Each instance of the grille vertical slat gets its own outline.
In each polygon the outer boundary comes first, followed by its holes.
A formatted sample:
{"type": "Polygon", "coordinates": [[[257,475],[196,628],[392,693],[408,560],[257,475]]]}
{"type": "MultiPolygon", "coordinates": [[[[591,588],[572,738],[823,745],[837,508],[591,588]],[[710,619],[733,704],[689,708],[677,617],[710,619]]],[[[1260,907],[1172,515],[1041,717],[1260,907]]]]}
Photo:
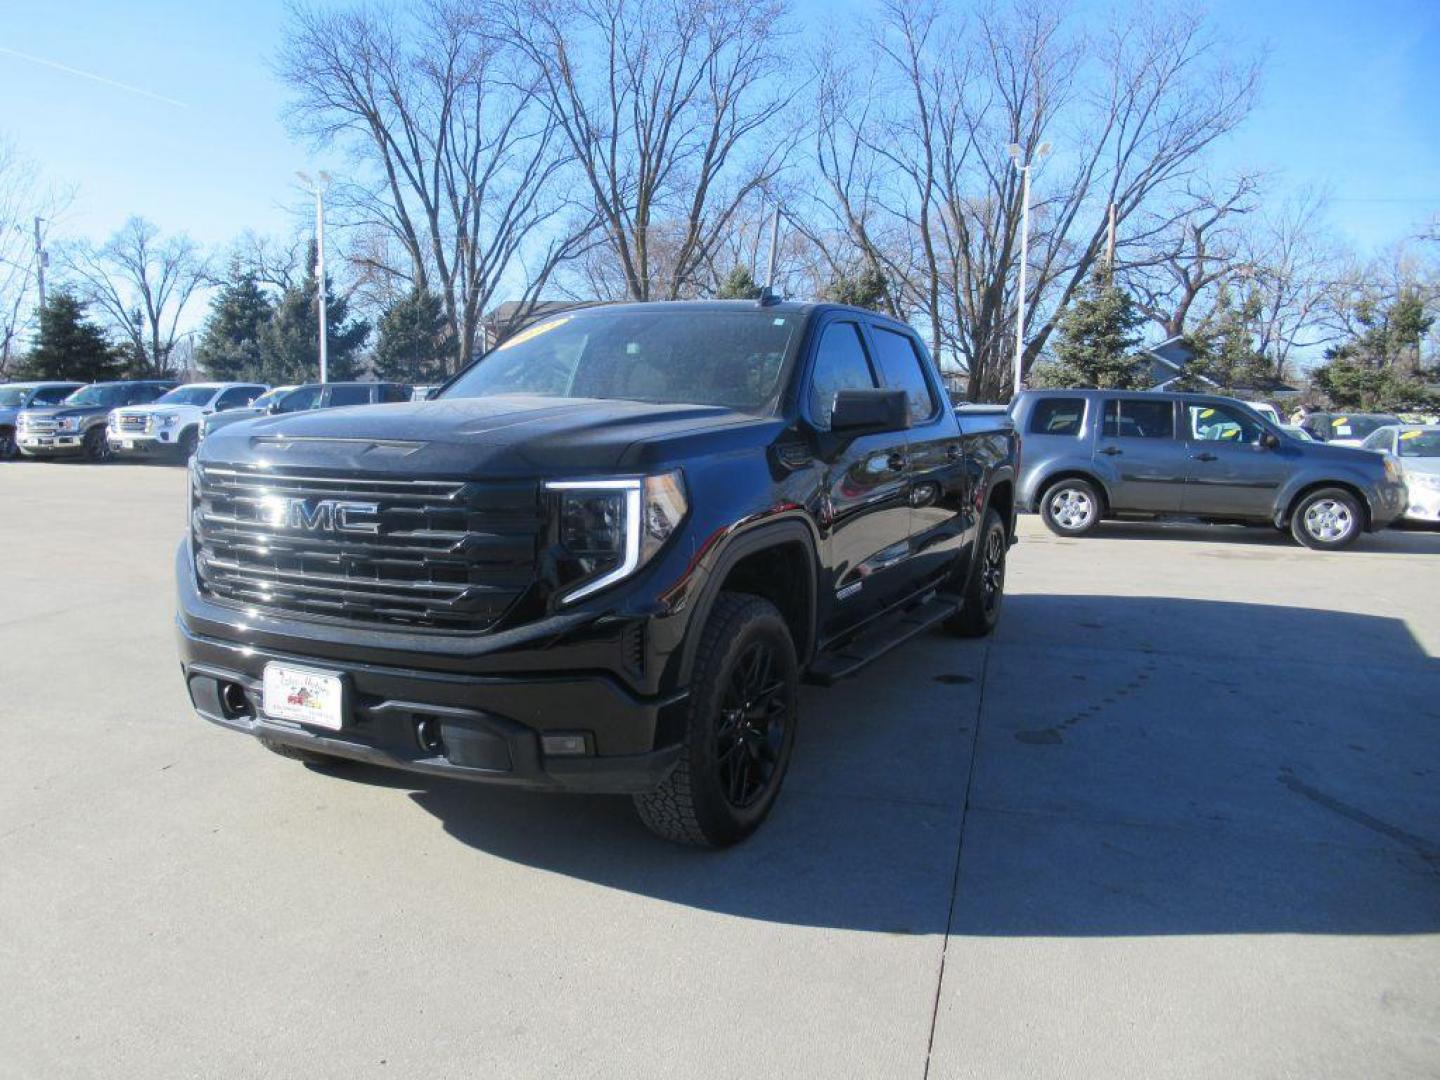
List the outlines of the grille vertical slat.
{"type": "Polygon", "coordinates": [[[279,611],[448,630],[483,631],[499,620],[533,583],[542,521],[534,482],[477,482],[307,475],[299,471],[278,475],[236,467],[198,466],[192,509],[192,532],[201,587],[218,600],[279,611]],[[332,527],[273,523],[274,507],[299,499],[309,511],[325,500],[366,504],[365,525],[375,532],[338,531],[332,527]]]}

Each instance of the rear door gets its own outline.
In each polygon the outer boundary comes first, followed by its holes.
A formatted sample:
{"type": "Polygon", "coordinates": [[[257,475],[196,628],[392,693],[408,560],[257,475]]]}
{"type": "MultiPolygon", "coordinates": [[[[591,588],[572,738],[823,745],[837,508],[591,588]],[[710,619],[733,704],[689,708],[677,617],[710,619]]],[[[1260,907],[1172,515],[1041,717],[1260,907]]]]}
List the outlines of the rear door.
{"type": "MultiPolygon", "coordinates": [[[[820,520],[826,528],[827,564],[831,572],[831,617],[827,620],[826,635],[833,635],[878,612],[904,592],[910,528],[906,457],[906,431],[859,436],[848,443],[823,469],[820,520]]],[[[843,389],[876,388],[880,384],[859,319],[846,314],[830,317],[817,328],[808,392],[801,410],[817,431],[828,432],[837,392],[843,389]]]]}
{"type": "Polygon", "coordinates": [[[966,467],[959,424],[946,396],[931,378],[932,366],[915,336],[873,321],[869,327],[882,382],[887,388],[905,390],[908,399],[910,425],[907,456],[910,548],[909,585],[918,590],[927,580],[940,578],[953,567],[956,554],[972,536],[977,515],[967,496],[966,467]]]}
{"type": "Polygon", "coordinates": [[[1283,439],[1275,449],[1264,446],[1260,440],[1266,429],[1250,411],[1227,402],[1186,402],[1181,407],[1182,426],[1189,459],[1189,473],[1182,502],[1183,512],[1203,516],[1263,519],[1271,516],[1278,491],[1289,474],[1295,452],[1283,439]]]}
{"type": "Polygon", "coordinates": [[[1095,445],[1095,470],[1106,483],[1112,508],[1119,511],[1156,512],[1179,512],[1190,465],[1186,444],[1176,437],[1176,403],[1168,398],[1142,399],[1117,397],[1105,399],[1095,445]]]}
{"type": "Polygon", "coordinates": [[[333,384],[326,387],[325,396],[322,408],[330,408],[369,404],[372,402],[372,386],[361,384],[333,384]]]}

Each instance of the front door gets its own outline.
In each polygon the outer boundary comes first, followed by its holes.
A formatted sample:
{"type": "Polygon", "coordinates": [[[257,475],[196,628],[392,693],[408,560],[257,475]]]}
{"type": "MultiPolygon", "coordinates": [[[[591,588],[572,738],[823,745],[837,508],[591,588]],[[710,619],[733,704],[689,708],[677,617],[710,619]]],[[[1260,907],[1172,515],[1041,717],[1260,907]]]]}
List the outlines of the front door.
{"type": "MultiPolygon", "coordinates": [[[[909,547],[910,515],[908,492],[906,431],[856,437],[824,465],[820,519],[825,528],[831,579],[826,585],[830,591],[826,634],[833,635],[880,611],[903,592],[904,566],[909,547]]],[[[805,410],[810,423],[820,432],[828,431],[838,390],[872,388],[879,385],[859,322],[849,319],[835,319],[821,327],[805,410]]]]}
{"type": "Polygon", "coordinates": [[[1190,468],[1182,503],[1183,512],[1200,516],[1264,519],[1272,516],[1278,491],[1291,469],[1284,440],[1275,448],[1266,447],[1261,441],[1266,429],[1249,411],[1225,402],[1186,402],[1181,410],[1190,468]]]}
{"type": "Polygon", "coordinates": [[[1180,512],[1190,464],[1186,444],[1175,436],[1175,403],[1170,399],[1115,398],[1104,401],[1102,419],[1094,450],[1094,467],[1106,484],[1113,510],[1121,512],[1180,512]]]}

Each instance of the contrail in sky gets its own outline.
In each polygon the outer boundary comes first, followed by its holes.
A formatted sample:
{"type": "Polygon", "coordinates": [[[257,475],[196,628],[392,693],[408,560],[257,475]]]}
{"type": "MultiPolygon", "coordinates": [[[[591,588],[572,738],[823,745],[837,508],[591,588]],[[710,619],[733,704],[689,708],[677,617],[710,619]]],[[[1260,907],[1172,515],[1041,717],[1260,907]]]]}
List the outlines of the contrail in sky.
{"type": "Polygon", "coordinates": [[[33,63],[48,67],[92,81],[181,108],[190,108],[186,103],[153,92],[93,73],[74,68],[58,62],[27,54],[1,45],[0,52],[33,63]]]}

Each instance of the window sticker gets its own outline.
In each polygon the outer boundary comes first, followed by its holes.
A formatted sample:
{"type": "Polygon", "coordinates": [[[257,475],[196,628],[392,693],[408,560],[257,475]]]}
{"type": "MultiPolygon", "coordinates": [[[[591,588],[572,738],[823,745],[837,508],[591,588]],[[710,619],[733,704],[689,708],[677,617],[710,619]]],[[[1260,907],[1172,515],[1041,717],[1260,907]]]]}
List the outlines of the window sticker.
{"type": "Polygon", "coordinates": [[[567,316],[540,323],[522,331],[498,345],[494,351],[502,351],[513,346],[521,344],[559,327],[570,321],[570,317],[567,316]]]}
{"type": "Polygon", "coordinates": [[[1415,431],[1402,432],[1399,437],[1402,441],[1406,441],[1419,438],[1425,433],[1417,430],[1415,431]]]}

